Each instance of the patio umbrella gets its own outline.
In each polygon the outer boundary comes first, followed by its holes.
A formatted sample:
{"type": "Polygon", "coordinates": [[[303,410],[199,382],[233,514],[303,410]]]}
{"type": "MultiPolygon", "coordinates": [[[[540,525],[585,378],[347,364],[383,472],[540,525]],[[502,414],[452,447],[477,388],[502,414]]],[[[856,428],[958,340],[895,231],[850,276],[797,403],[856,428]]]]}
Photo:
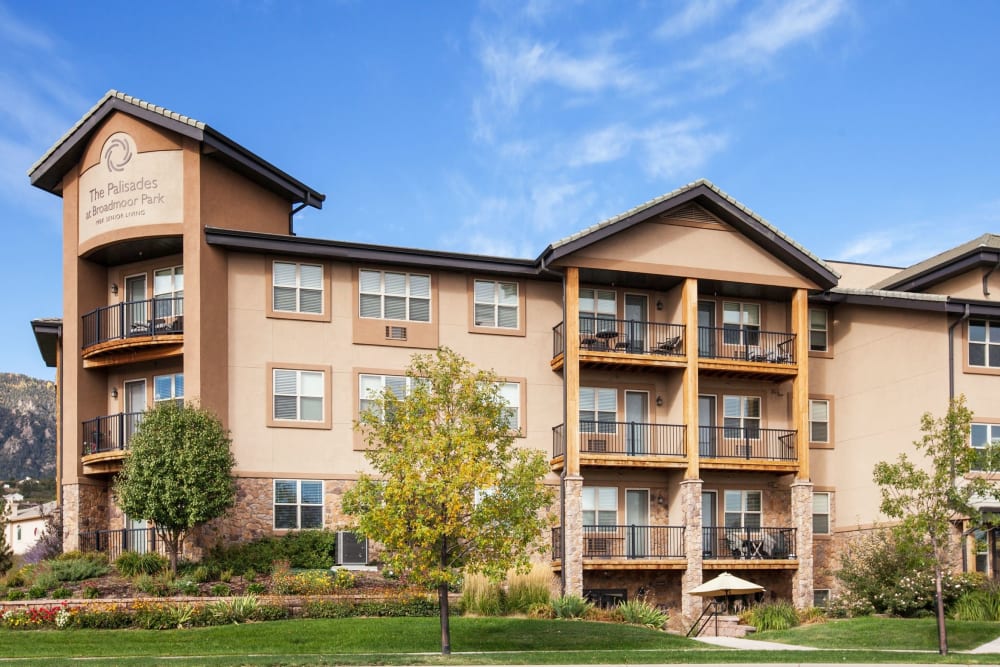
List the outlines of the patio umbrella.
{"type": "Polygon", "coordinates": [[[691,594],[703,597],[718,597],[725,596],[727,609],[729,605],[729,596],[733,594],[740,595],[765,591],[762,586],[735,576],[726,571],[716,577],[688,591],[691,594]]]}

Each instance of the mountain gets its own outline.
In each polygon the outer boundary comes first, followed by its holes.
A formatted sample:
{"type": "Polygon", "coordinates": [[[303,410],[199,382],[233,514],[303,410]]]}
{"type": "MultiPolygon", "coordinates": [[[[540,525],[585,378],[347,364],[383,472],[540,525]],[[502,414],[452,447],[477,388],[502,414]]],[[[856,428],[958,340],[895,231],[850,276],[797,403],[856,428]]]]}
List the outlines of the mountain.
{"type": "Polygon", "coordinates": [[[56,426],[55,383],[18,374],[0,373],[0,480],[21,479],[28,475],[34,478],[55,478],[56,426]]]}

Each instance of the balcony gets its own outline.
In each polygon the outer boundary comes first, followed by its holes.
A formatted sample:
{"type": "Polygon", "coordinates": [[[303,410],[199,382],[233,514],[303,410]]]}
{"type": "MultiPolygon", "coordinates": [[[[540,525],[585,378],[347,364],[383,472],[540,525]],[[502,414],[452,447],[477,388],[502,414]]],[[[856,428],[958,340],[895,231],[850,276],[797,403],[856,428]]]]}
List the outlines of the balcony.
{"type": "Polygon", "coordinates": [[[779,378],[794,376],[797,372],[795,353],[795,333],[761,331],[752,327],[727,326],[723,327],[698,327],[698,345],[699,367],[702,371],[712,374],[747,377],[779,378]]]}
{"type": "Polygon", "coordinates": [[[128,528],[116,530],[103,530],[83,532],[79,534],[80,550],[84,552],[97,552],[106,554],[111,562],[128,550],[139,553],[156,552],[166,556],[166,545],[157,535],[155,528],[128,528]]]}
{"type": "MultiPolygon", "coordinates": [[[[683,467],[686,454],[685,441],[686,427],[682,425],[629,422],[608,422],[580,421],[579,447],[581,465],[615,465],[645,467],[683,467]]],[[[565,455],[566,441],[564,424],[553,427],[553,459],[557,460],[565,455]]]]}
{"type": "Polygon", "coordinates": [[[129,362],[152,360],[182,354],[184,321],[183,310],[183,297],[158,298],[125,302],[96,309],[82,316],[83,359],[85,367],[97,367],[129,362]]]}
{"type": "Polygon", "coordinates": [[[129,439],[135,432],[143,416],[144,412],[131,412],[99,417],[83,422],[82,459],[85,474],[101,474],[118,472],[127,449],[129,439]]]}
{"type": "Polygon", "coordinates": [[[795,470],[797,466],[797,432],[793,430],[750,427],[713,426],[699,426],[699,453],[702,468],[742,468],[795,470]]]}
{"type": "Polygon", "coordinates": [[[797,556],[795,552],[796,529],[788,527],[703,527],[703,553],[704,567],[714,569],[734,568],[753,569],[793,569],[797,567],[797,556]]]}
{"type": "MultiPolygon", "coordinates": [[[[580,334],[574,343],[580,351],[580,364],[591,367],[612,367],[626,365],[637,365],[662,367],[683,366],[685,362],[684,325],[643,321],[580,317],[580,334]]],[[[551,365],[555,371],[562,367],[566,346],[565,323],[561,322],[553,328],[553,357],[551,365]]]]}
{"type": "MultiPolygon", "coordinates": [[[[626,569],[637,567],[641,569],[643,564],[653,561],[660,567],[665,565],[662,561],[675,561],[666,565],[683,569],[686,565],[683,526],[615,525],[583,525],[582,530],[584,568],[589,569],[626,569]]],[[[562,560],[562,527],[552,528],[552,540],[553,560],[562,560]]]]}

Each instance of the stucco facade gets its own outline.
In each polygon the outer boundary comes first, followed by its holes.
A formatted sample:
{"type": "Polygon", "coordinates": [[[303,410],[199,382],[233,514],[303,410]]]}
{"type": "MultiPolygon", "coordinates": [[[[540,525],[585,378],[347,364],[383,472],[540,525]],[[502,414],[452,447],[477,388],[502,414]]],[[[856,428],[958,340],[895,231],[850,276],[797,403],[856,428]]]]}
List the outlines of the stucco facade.
{"type": "Polygon", "coordinates": [[[541,554],[561,577],[563,590],[612,600],[642,594],[691,618],[703,602],[686,591],[725,569],[760,582],[773,594],[809,607],[815,590],[830,589],[838,539],[879,522],[871,467],[908,449],[924,411],[943,412],[950,394],[965,393],[982,424],[1000,422],[997,396],[1000,351],[1000,276],[983,277],[998,251],[997,237],[905,270],[824,262],[708,181],[697,181],[565,239],[555,241],[533,261],[304,238],[291,234],[295,210],[322,206],[323,196],[202,123],[112,91],[31,169],[32,183],[63,198],[65,289],[62,319],[34,322],[41,351],[58,370],[60,393],[60,482],[66,548],[108,545],[98,537],[145,528],[116,509],[110,487],[143,411],[162,400],[195,400],[217,413],[232,433],[238,491],[236,507],[200,530],[186,546],[193,557],[213,545],[309,527],[349,528],[339,498],[366,465],[355,423],[370,391],[389,385],[405,392],[404,370],[413,354],[445,345],[502,377],[519,427],[518,445],[546,452],[552,465],[545,482],[559,491],[551,553],[541,554]]]}

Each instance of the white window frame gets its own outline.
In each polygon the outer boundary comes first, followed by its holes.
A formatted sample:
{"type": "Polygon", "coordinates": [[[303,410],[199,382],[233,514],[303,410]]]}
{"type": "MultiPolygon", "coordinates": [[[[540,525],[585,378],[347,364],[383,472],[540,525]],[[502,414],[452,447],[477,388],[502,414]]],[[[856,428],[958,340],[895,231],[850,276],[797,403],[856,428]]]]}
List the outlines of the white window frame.
{"type": "Polygon", "coordinates": [[[809,399],[809,414],[810,432],[809,434],[810,442],[817,443],[830,443],[830,399],[809,399]],[[816,436],[816,426],[821,424],[825,426],[825,436],[821,439],[816,436]]]}
{"type": "Polygon", "coordinates": [[[184,373],[175,373],[171,374],[157,375],[153,377],[153,400],[154,406],[166,402],[172,401],[183,405],[184,397],[184,373]],[[160,388],[165,385],[169,388],[169,395],[164,395],[159,392],[160,388]]]}
{"type": "Polygon", "coordinates": [[[829,492],[813,492],[812,503],[812,522],[814,535],[828,535],[832,534],[832,494],[829,492]],[[825,530],[817,530],[817,520],[819,517],[821,521],[825,521],[825,530]]]}
{"type": "Polygon", "coordinates": [[[607,290],[592,288],[580,288],[579,293],[579,304],[580,330],[581,334],[591,334],[607,330],[614,330],[616,326],[617,314],[617,290],[607,290]]]}
{"type": "Polygon", "coordinates": [[[762,399],[758,396],[734,395],[723,395],[723,430],[724,438],[731,439],[746,439],[755,440],[760,438],[762,418],[762,399]],[[756,405],[756,414],[754,416],[752,406],[756,405]],[[733,429],[741,429],[734,433],[733,429]]]}
{"type": "Polygon", "coordinates": [[[518,282],[476,279],[473,282],[473,321],[475,327],[489,328],[516,329],[520,328],[520,303],[519,286],[518,282]],[[513,324],[508,320],[504,324],[501,315],[505,313],[509,314],[513,312],[513,324]],[[503,290],[513,288],[513,294],[503,290]]]}
{"type": "Polygon", "coordinates": [[[272,308],[273,312],[318,315],[323,315],[325,307],[324,289],[325,285],[325,273],[323,264],[296,262],[280,260],[273,260],[272,265],[272,308]],[[279,307],[279,290],[287,290],[295,304],[288,307],[279,307]],[[279,271],[279,266],[291,268],[291,276],[284,275],[288,271],[279,271]],[[319,269],[318,284],[316,281],[312,269],[319,269]],[[318,304],[318,311],[312,304],[318,304]],[[286,280],[289,276],[291,280],[286,280]]]}
{"type": "Polygon", "coordinates": [[[614,388],[596,387],[580,387],[579,394],[579,416],[581,433],[615,433],[617,429],[618,390],[614,388]]]}
{"type": "Polygon", "coordinates": [[[325,422],[326,400],[325,394],[326,382],[325,371],[277,367],[272,369],[272,398],[271,402],[272,418],[275,422],[321,423],[325,422]],[[277,403],[279,397],[286,398],[294,398],[295,413],[293,417],[286,416],[278,417],[277,403]],[[279,383],[278,378],[281,373],[293,374],[295,386],[291,392],[285,391],[279,392],[279,383]],[[312,405],[315,399],[319,399],[319,413],[317,419],[303,418],[304,405],[312,405]],[[319,389],[318,394],[304,385],[308,384],[319,389]]]}
{"type": "Polygon", "coordinates": [[[428,323],[432,321],[431,311],[433,284],[430,274],[413,273],[372,269],[359,269],[358,279],[359,293],[359,317],[366,319],[371,319],[428,323]],[[386,300],[394,298],[403,299],[404,314],[402,318],[391,318],[386,316],[386,300]],[[402,276],[404,290],[402,294],[387,293],[386,286],[386,276],[402,276]],[[366,298],[378,298],[378,315],[364,314],[366,298]],[[414,306],[416,302],[426,303],[426,319],[414,319],[413,314],[414,306]],[[365,274],[373,275],[378,274],[379,285],[377,290],[365,289],[365,274]],[[414,278],[421,278],[426,279],[426,295],[414,292],[414,278]]]}
{"type": "Polygon", "coordinates": [[[829,352],[829,311],[822,308],[809,308],[809,348],[810,352],[829,352]],[[814,335],[818,336],[822,334],[822,346],[814,345],[814,335]],[[820,316],[817,320],[816,316],[820,316]]]}
{"type": "Polygon", "coordinates": [[[724,527],[729,528],[749,529],[754,530],[763,527],[763,492],[759,490],[748,490],[726,489],[723,494],[723,501],[724,527]],[[739,526],[731,521],[731,517],[739,517],[739,526]],[[757,509],[753,509],[751,498],[756,498],[757,509]],[[756,522],[746,522],[749,517],[756,517],[756,522]],[[731,501],[737,499],[738,509],[731,501]]]}
{"type": "Polygon", "coordinates": [[[152,270],[152,279],[153,311],[155,318],[174,317],[183,315],[184,277],[183,265],[152,270]],[[164,289],[162,285],[158,285],[158,278],[166,277],[169,283],[169,289],[164,289]]]}
{"type": "Polygon", "coordinates": [[[272,486],[272,502],[273,530],[298,530],[321,529],[325,527],[325,483],[321,480],[309,480],[275,479],[272,486]],[[295,507],[295,526],[278,525],[278,507],[295,507]],[[279,483],[288,486],[289,482],[295,485],[295,502],[279,502],[278,492],[279,483]],[[302,508],[315,508],[319,507],[319,524],[303,527],[302,508]],[[302,491],[304,483],[313,489],[315,485],[319,485],[319,502],[305,502],[302,491]]]}
{"type": "Polygon", "coordinates": [[[410,395],[416,379],[405,375],[362,373],[359,376],[359,415],[370,409],[376,410],[374,402],[386,387],[391,378],[392,384],[401,385],[404,394],[396,398],[403,399],[410,395]],[[379,387],[366,386],[366,378],[370,384],[377,382],[379,387]]]}
{"type": "Polygon", "coordinates": [[[727,345],[759,345],[761,326],[761,305],[756,303],[733,301],[723,301],[722,307],[723,323],[723,342],[727,345]]]}
{"type": "Polygon", "coordinates": [[[500,382],[498,385],[498,390],[501,397],[506,401],[507,405],[505,411],[507,416],[508,428],[512,431],[519,431],[521,426],[521,384],[518,382],[500,382]]]}
{"type": "Polygon", "coordinates": [[[1000,361],[1000,321],[984,319],[969,320],[968,329],[968,350],[969,366],[976,368],[1000,368],[1000,363],[994,364],[990,360],[995,357],[1000,361]],[[973,346],[982,347],[983,364],[973,363],[972,357],[973,346]],[[981,326],[983,330],[982,340],[973,340],[973,325],[981,326]]]}
{"type": "MultiPolygon", "coordinates": [[[[1000,424],[992,423],[987,423],[975,422],[970,425],[970,444],[972,448],[980,450],[985,450],[988,445],[992,443],[1000,443],[1000,424]]],[[[983,466],[974,463],[972,470],[983,470],[983,466]]]]}
{"type": "Polygon", "coordinates": [[[618,487],[583,486],[581,493],[582,521],[584,526],[608,526],[610,531],[617,525],[618,515],[618,487]],[[588,513],[591,517],[588,522],[588,513]]]}

